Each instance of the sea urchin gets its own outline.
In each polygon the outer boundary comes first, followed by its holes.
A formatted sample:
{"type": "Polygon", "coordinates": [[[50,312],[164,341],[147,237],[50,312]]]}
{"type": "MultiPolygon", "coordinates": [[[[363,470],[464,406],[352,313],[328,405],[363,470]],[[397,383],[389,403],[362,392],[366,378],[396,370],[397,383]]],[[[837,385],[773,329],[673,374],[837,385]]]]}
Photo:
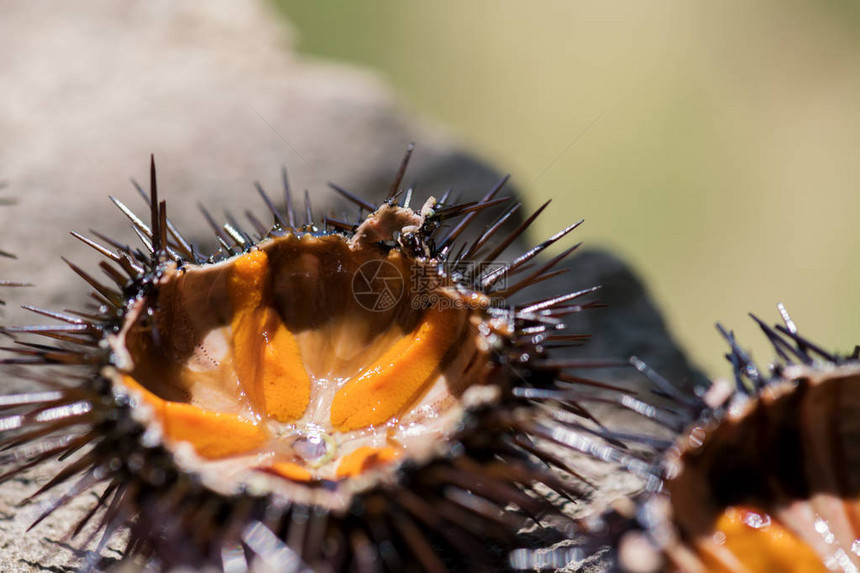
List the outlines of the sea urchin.
{"type": "Polygon", "coordinates": [[[139,250],[99,235],[99,242],[74,234],[101,254],[106,283],[71,265],[92,288],[99,309],[86,312],[33,311],[60,321],[56,325],[6,328],[7,334],[34,334],[53,339],[51,344],[21,342],[5,363],[60,366],[60,381],[31,374],[46,389],[0,397],[0,446],[14,453],[6,458],[2,480],[55,457],[66,464],[36,495],[72,481],[40,519],[85,491],[98,490],[100,499],[68,535],[76,536],[91,522],[101,537],[85,567],[94,567],[106,542],[125,527],[129,532],[126,554],[165,570],[179,565],[241,573],[253,565],[279,571],[499,570],[518,541],[515,534],[524,523],[561,512],[554,500],[580,498],[585,487],[563,452],[580,449],[624,464],[626,455],[553,411],[589,418],[578,402],[590,381],[564,374],[565,367],[606,365],[549,359],[547,346],[577,339],[561,332],[563,317],[591,305],[578,300],[595,289],[565,293],[513,307],[505,298],[560,272],[553,267],[576,247],[542,263],[535,256],[578,226],[577,222],[503,266],[494,262],[539,214],[502,233],[520,205],[497,197],[505,179],[476,202],[457,205],[430,197],[418,211],[410,207],[413,191],[400,189],[408,152],[385,203],[377,207],[337,189],[368,215],[355,225],[327,218],[316,224],[309,203],[302,218],[295,213],[285,177],[285,210],[281,210],[259,189],[275,220],[270,228],[251,215],[251,230],[213,223],[220,250],[203,257],[167,218],[164,201],[159,201],[152,162],[149,225],[116,199],[145,248],[139,250]],[[467,243],[461,239],[479,214],[505,203],[502,214],[467,243]],[[557,495],[535,494],[537,485],[557,495]]]}
{"type": "Polygon", "coordinates": [[[735,368],[735,382],[717,381],[699,397],[688,397],[688,405],[699,413],[677,442],[665,450],[662,460],[664,479],[653,493],[642,497],[636,520],[625,522],[612,515],[607,520],[620,530],[619,567],[624,571],[681,571],[689,573],[856,572],[860,567],[860,451],[857,447],[860,432],[860,346],[848,357],[829,351],[800,334],[783,306],[779,307],[785,323],[772,326],[753,316],[769,340],[778,358],[767,370],[759,367],[739,345],[732,333],[718,327],[732,348],[727,357],[735,368]]]}

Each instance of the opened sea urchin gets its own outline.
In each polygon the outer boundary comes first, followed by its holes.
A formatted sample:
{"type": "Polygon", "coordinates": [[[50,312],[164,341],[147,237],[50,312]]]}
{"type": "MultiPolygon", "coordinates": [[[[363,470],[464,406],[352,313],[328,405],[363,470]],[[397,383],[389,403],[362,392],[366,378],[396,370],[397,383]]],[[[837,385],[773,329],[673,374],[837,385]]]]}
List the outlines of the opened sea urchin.
{"type": "Polygon", "coordinates": [[[559,273],[553,266],[573,249],[543,263],[535,256],[578,226],[577,222],[504,266],[495,262],[539,214],[503,233],[519,205],[497,197],[504,180],[477,202],[457,205],[429,197],[418,210],[412,207],[412,190],[400,190],[405,159],[385,203],[376,207],[341,191],[367,215],[356,225],[328,219],[316,224],[309,204],[299,222],[286,185],[283,211],[260,189],[275,221],[270,228],[250,215],[251,231],[232,223],[214,228],[221,248],[212,256],[202,256],[168,219],[164,202],[158,201],[153,163],[149,225],[118,201],[144,246],[142,250],[99,235],[99,242],[75,235],[102,254],[106,283],[72,266],[91,286],[99,310],[83,312],[34,311],[60,321],[57,325],[7,328],[8,333],[34,333],[54,340],[51,344],[24,342],[6,363],[58,366],[69,371],[59,383],[31,374],[46,390],[0,397],[2,446],[20,453],[5,457],[4,480],[55,457],[66,463],[36,495],[64,484],[68,491],[55,500],[42,517],[86,491],[97,491],[100,499],[70,532],[72,537],[96,523],[95,557],[116,533],[128,529],[127,554],[160,569],[182,566],[240,572],[255,566],[280,571],[499,570],[518,543],[517,530],[550,514],[561,515],[557,502],[581,496],[583,484],[566,460],[565,450],[584,450],[619,462],[625,459],[612,446],[582,434],[568,415],[588,417],[572,396],[572,386],[589,382],[564,374],[564,367],[585,365],[549,359],[546,346],[576,339],[562,332],[562,317],[589,305],[576,300],[594,290],[566,293],[515,306],[505,302],[508,296],[559,273]],[[471,230],[477,215],[505,203],[498,218],[478,232],[471,230]]]}

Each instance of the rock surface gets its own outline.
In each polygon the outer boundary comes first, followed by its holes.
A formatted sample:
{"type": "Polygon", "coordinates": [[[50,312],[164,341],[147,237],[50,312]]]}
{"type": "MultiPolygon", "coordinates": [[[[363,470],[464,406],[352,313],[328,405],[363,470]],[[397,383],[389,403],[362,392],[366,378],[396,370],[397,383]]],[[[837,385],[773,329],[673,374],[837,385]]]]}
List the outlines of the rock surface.
{"type": "MultiPolygon", "coordinates": [[[[500,178],[497,172],[460,150],[450,136],[411,119],[379,80],[366,72],[293,55],[289,30],[263,2],[136,0],[121,3],[93,0],[71,4],[37,0],[5,4],[0,32],[0,179],[8,184],[3,197],[15,197],[17,206],[0,210],[0,248],[17,253],[20,259],[2,264],[3,278],[26,279],[38,287],[6,292],[5,324],[41,322],[17,307],[25,303],[47,308],[81,307],[87,289],[59,259],[61,255],[94,269],[96,256],[67,235],[69,231],[94,229],[127,242],[135,241],[128,224],[106,197],[114,195],[141,212],[144,206],[128,181],[130,176],[147,183],[149,153],[155,153],[162,196],[167,199],[173,219],[201,243],[212,245],[204,220],[195,212],[197,201],[204,201],[218,217],[224,208],[239,213],[249,208],[263,212],[251,183],[256,180],[279,195],[281,165],[288,166],[295,189],[308,188],[319,213],[334,205],[336,215],[342,207],[324,183],[331,180],[375,201],[387,190],[408,141],[419,145],[406,180],[418,182],[419,194],[440,194],[450,185],[465,199],[476,198],[500,178]]],[[[572,329],[595,334],[589,346],[568,351],[571,355],[625,358],[634,353],[681,385],[702,379],[671,338],[642,284],[625,264],[608,253],[590,251],[567,263],[573,271],[540,288],[549,294],[603,283],[601,298],[612,306],[572,318],[572,329]]],[[[52,474],[50,465],[4,484],[0,493],[0,560],[3,571],[72,571],[77,554],[56,543],[93,498],[86,494],[28,533],[25,529],[37,514],[34,506],[16,504],[52,474]]],[[[630,490],[630,483],[607,483],[605,498],[630,490]]],[[[611,379],[630,380],[629,370],[603,373],[611,379]]],[[[118,543],[104,553],[117,558],[118,543]]],[[[512,255],[526,246],[513,246],[512,255]]]]}

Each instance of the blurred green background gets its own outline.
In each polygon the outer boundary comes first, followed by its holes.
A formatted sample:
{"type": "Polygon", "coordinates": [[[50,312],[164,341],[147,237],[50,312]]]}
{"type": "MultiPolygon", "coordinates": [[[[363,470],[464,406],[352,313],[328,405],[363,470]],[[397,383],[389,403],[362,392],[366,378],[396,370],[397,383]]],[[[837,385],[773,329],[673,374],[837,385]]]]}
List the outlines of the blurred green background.
{"type": "Polygon", "coordinates": [[[860,339],[858,208],[860,204],[860,3],[830,0],[728,1],[718,3],[473,0],[391,0],[339,1],[275,0],[296,29],[301,53],[369,66],[389,81],[412,112],[448,127],[468,149],[511,174],[533,208],[550,197],[555,202],[538,229],[541,237],[582,216],[587,222],[577,239],[612,248],[636,265],[666,314],[671,327],[696,360],[716,376],[730,373],[713,323],[718,320],[735,329],[756,357],[764,362],[772,356],[745,312],[754,311],[773,323],[778,317],[774,303],[782,300],[806,334],[847,353],[860,339]]]}

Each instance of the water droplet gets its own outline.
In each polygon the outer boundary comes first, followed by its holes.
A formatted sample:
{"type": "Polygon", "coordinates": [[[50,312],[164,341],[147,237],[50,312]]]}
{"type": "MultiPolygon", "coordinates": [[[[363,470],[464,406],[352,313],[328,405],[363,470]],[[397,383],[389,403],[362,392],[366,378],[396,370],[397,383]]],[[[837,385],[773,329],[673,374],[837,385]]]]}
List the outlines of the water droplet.
{"type": "Polygon", "coordinates": [[[771,519],[769,515],[749,511],[744,514],[743,520],[746,525],[752,528],[759,529],[769,526],[771,523],[771,519]]]}

